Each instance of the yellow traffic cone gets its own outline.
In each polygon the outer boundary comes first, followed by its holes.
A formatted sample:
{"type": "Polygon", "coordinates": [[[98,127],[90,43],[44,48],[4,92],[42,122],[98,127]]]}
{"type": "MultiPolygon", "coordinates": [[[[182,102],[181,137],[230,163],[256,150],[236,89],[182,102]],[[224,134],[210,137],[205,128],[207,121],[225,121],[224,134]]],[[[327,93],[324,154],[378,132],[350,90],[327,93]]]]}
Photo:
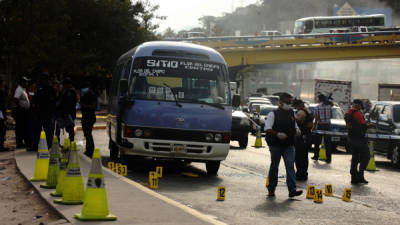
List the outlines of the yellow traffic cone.
{"type": "Polygon", "coordinates": [[[78,152],[77,150],[76,143],[72,141],[71,146],[71,150],[68,163],[66,174],[64,178],[63,188],[62,195],[62,199],[53,200],[55,203],[71,205],[78,204],[82,204],[84,195],[84,188],[83,179],[81,175],[79,160],[78,152]]]}
{"type": "Polygon", "coordinates": [[[49,161],[49,154],[48,149],[45,132],[43,130],[40,135],[39,147],[37,155],[36,165],[35,169],[34,176],[31,180],[33,182],[42,181],[46,181],[48,175],[49,161]]]}
{"type": "Polygon", "coordinates": [[[254,146],[254,147],[258,148],[262,147],[262,141],[260,128],[258,125],[257,129],[256,140],[254,146]]]}
{"type": "Polygon", "coordinates": [[[370,141],[369,145],[370,155],[370,159],[366,169],[368,171],[374,171],[378,170],[376,168],[376,164],[374,158],[374,142],[372,141],[370,141]]]}
{"type": "Polygon", "coordinates": [[[64,180],[66,174],[66,170],[68,162],[68,160],[70,149],[70,142],[69,138],[65,138],[63,147],[62,152],[62,157],[60,163],[60,168],[58,176],[57,181],[56,191],[49,194],[52,196],[55,197],[61,197],[62,195],[64,180]]]}
{"type": "Polygon", "coordinates": [[[324,137],[322,137],[321,148],[320,146],[319,156],[319,160],[327,160],[326,151],[324,140],[324,137]]]}
{"type": "Polygon", "coordinates": [[[116,220],[117,217],[109,213],[108,203],[107,198],[104,180],[104,176],[102,171],[102,167],[100,150],[97,148],[95,148],[92,158],[91,170],[88,178],[87,185],[84,198],[84,203],[80,214],[75,214],[75,218],[86,221],[87,220],[116,220]]]}
{"type": "Polygon", "coordinates": [[[50,152],[50,156],[48,174],[46,182],[46,184],[42,185],[40,185],[40,187],[50,189],[55,189],[57,185],[57,181],[60,167],[60,162],[61,152],[59,148],[58,140],[57,136],[54,136],[52,146],[50,152]]]}

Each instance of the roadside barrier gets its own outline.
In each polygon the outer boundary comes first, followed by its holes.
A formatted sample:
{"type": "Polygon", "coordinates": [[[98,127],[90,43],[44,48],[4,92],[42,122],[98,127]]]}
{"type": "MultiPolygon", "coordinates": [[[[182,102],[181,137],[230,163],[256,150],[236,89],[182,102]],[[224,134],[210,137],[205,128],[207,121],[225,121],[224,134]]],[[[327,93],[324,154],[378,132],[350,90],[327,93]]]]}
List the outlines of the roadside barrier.
{"type": "Polygon", "coordinates": [[[327,160],[326,150],[325,145],[324,137],[322,137],[321,146],[320,150],[319,151],[319,158],[317,159],[322,160],[327,160]]]}
{"type": "Polygon", "coordinates": [[[104,179],[104,175],[102,171],[102,167],[100,150],[97,148],[95,148],[92,158],[91,170],[89,174],[84,197],[84,203],[80,214],[75,214],[75,218],[86,221],[91,220],[101,221],[106,220],[116,220],[117,217],[109,213],[108,203],[107,198],[104,179]]]}
{"type": "Polygon", "coordinates": [[[262,142],[260,126],[257,126],[257,131],[256,138],[255,142],[254,147],[258,148],[262,147],[262,142]]]}
{"type": "Polygon", "coordinates": [[[54,203],[70,205],[81,204],[83,203],[84,191],[84,187],[82,175],[81,175],[79,159],[77,148],[75,142],[71,142],[71,150],[68,164],[66,174],[64,180],[64,184],[62,195],[62,199],[58,199],[54,200],[54,203]]]}
{"type": "Polygon", "coordinates": [[[371,141],[369,143],[370,159],[366,169],[368,171],[376,171],[377,169],[376,170],[376,165],[374,157],[374,143],[375,142],[371,141]]]}
{"type": "Polygon", "coordinates": [[[46,139],[46,135],[44,131],[41,131],[38,149],[36,164],[35,168],[34,177],[30,179],[32,182],[45,181],[47,180],[49,164],[49,157],[48,147],[46,139]]]}
{"type": "MultiPolygon", "coordinates": [[[[367,133],[365,137],[367,138],[374,139],[383,139],[396,140],[400,140],[400,135],[389,135],[377,134],[367,133]]],[[[346,136],[349,134],[346,132],[328,131],[317,130],[313,132],[319,134],[325,134],[339,136],[346,136]]]]}
{"type": "Polygon", "coordinates": [[[47,180],[45,184],[40,185],[40,187],[48,189],[55,189],[57,185],[59,171],[60,169],[60,160],[61,152],[59,148],[59,145],[57,136],[54,136],[53,139],[52,146],[50,151],[50,155],[47,180]]]}
{"type": "Polygon", "coordinates": [[[58,174],[57,181],[56,191],[49,194],[52,196],[55,197],[62,197],[63,188],[64,180],[66,174],[66,170],[68,162],[68,159],[70,151],[70,142],[69,138],[65,138],[62,150],[62,155],[60,163],[60,169],[58,174]]]}

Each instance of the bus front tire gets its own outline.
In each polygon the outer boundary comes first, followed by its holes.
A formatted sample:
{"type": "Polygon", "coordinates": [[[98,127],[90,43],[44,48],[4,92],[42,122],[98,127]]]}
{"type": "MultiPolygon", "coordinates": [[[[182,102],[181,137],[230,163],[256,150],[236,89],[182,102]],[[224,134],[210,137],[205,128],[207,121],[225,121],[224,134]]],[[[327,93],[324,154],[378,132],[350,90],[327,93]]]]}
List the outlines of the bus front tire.
{"type": "Polygon", "coordinates": [[[218,172],[220,165],[220,161],[208,161],[210,162],[206,162],[206,165],[207,175],[214,176],[216,176],[218,172]]]}

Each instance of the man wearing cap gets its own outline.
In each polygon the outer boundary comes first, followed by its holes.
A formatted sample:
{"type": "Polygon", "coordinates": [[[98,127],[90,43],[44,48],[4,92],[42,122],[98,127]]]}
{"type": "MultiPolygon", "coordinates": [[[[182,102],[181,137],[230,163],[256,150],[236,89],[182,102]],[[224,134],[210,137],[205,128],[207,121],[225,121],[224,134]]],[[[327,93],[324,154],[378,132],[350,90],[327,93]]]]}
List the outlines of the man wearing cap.
{"type": "Polygon", "coordinates": [[[268,114],[264,129],[266,132],[266,140],[270,149],[271,162],[268,176],[269,180],[268,191],[268,196],[271,197],[275,196],[275,190],[277,185],[279,164],[282,156],[284,160],[286,171],[286,181],[289,193],[289,197],[294,197],[302,194],[302,190],[296,190],[296,177],[294,168],[295,156],[295,151],[294,144],[296,135],[300,135],[300,131],[296,124],[294,112],[290,106],[292,97],[289,93],[282,93],[280,97],[280,105],[278,109],[268,114]]]}
{"type": "Polygon", "coordinates": [[[299,99],[295,99],[293,102],[293,106],[297,109],[296,116],[296,120],[301,132],[301,135],[296,137],[295,147],[296,151],[296,156],[295,160],[296,168],[296,179],[300,181],[308,180],[308,167],[309,163],[308,158],[308,152],[311,148],[311,131],[313,124],[313,120],[314,118],[312,112],[305,106],[303,101],[299,99]]]}
{"type": "Polygon", "coordinates": [[[367,140],[365,136],[367,126],[362,113],[360,110],[363,108],[363,104],[361,100],[355,99],[353,102],[353,106],[346,114],[346,126],[348,129],[348,139],[352,152],[351,167],[350,171],[351,177],[351,183],[356,184],[360,183],[367,184],[368,182],[364,177],[364,172],[368,164],[370,156],[367,140]]]}
{"type": "Polygon", "coordinates": [[[16,124],[15,130],[16,140],[16,148],[23,148],[30,145],[28,137],[28,124],[27,115],[30,108],[30,103],[26,89],[27,88],[29,79],[24,76],[20,80],[19,84],[16,89],[14,95],[14,101],[16,105],[15,109],[13,111],[13,116],[15,120],[16,124]]]}

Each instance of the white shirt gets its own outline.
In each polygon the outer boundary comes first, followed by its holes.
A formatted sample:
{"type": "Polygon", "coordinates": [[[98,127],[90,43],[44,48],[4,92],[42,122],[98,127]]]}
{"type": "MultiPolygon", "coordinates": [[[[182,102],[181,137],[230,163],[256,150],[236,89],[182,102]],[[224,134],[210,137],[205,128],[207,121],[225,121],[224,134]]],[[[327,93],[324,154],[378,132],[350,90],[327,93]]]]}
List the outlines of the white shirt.
{"type": "Polygon", "coordinates": [[[26,92],[26,89],[19,85],[18,86],[15,91],[14,98],[18,99],[18,103],[20,107],[24,109],[28,109],[30,108],[30,104],[28,96],[26,92]]]}
{"type": "MultiPolygon", "coordinates": [[[[275,116],[273,111],[271,112],[267,115],[267,119],[265,123],[264,130],[265,131],[272,129],[274,122],[275,116]]],[[[295,120],[294,121],[296,130],[299,129],[297,124],[295,120]]]]}

